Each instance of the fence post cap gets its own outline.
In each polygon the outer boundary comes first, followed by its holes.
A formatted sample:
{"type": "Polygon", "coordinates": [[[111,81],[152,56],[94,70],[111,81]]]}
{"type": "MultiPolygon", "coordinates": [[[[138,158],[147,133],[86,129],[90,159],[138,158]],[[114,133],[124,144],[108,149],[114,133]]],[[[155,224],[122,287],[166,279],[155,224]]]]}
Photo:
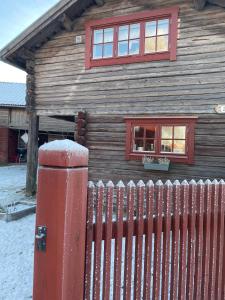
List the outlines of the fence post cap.
{"type": "Polygon", "coordinates": [[[43,145],[39,148],[39,165],[45,166],[60,167],[84,167],[88,166],[88,154],[89,152],[87,148],[77,143],[67,139],[63,140],[57,140],[47,143],[43,145]]]}

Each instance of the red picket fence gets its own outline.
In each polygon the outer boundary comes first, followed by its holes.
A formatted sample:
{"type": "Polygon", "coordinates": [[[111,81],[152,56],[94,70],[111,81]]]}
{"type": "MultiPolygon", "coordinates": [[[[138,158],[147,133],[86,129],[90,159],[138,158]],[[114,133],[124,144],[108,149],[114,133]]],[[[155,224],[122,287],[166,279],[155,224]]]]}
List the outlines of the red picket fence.
{"type": "Polygon", "coordinates": [[[141,181],[136,185],[131,181],[126,187],[120,181],[115,188],[111,181],[105,187],[101,181],[96,186],[90,181],[88,188],[87,232],[86,243],[85,297],[85,299],[103,300],[114,299],[137,299],[225,299],[225,258],[224,254],[225,248],[224,231],[225,185],[224,181],[201,181],[197,183],[193,180],[189,183],[185,181],[172,183],[168,180],[164,185],[160,180],[155,184],[150,180],[146,185],[141,181]]]}

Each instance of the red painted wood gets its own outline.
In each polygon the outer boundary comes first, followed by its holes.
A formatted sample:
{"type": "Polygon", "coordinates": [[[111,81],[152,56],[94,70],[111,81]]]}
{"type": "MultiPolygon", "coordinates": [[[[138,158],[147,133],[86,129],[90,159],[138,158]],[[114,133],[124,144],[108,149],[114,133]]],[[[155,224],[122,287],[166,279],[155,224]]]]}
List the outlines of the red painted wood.
{"type": "Polygon", "coordinates": [[[222,179],[219,183],[219,202],[218,209],[219,213],[218,220],[218,252],[217,256],[218,258],[217,262],[216,283],[216,288],[215,286],[216,294],[216,299],[220,300],[220,299],[224,299],[224,297],[222,298],[222,285],[224,281],[223,267],[224,269],[223,262],[225,257],[224,252],[225,251],[224,246],[224,240],[225,242],[224,235],[224,225],[225,217],[224,219],[225,207],[225,185],[223,180],[222,179]]]}
{"type": "Polygon", "coordinates": [[[150,299],[151,293],[151,269],[152,265],[151,261],[152,257],[152,249],[153,229],[153,211],[154,191],[154,183],[150,180],[147,184],[146,199],[146,230],[145,247],[145,251],[144,272],[144,285],[143,298],[146,299],[150,299]]]}
{"type": "Polygon", "coordinates": [[[171,224],[171,207],[172,195],[173,187],[172,182],[168,180],[165,184],[165,197],[164,206],[165,226],[165,230],[163,236],[163,251],[162,272],[162,300],[167,300],[168,298],[169,277],[170,259],[170,244],[171,224]]]}
{"type": "Polygon", "coordinates": [[[182,300],[186,299],[186,291],[185,287],[186,281],[186,275],[187,271],[186,269],[187,249],[187,238],[188,218],[188,212],[189,192],[189,186],[187,181],[186,180],[182,182],[181,189],[181,201],[182,199],[181,208],[181,219],[180,240],[180,249],[179,270],[179,280],[178,295],[178,299],[182,300]]]}
{"type": "Polygon", "coordinates": [[[144,226],[143,214],[144,204],[145,190],[145,186],[143,181],[139,181],[137,187],[137,214],[136,218],[137,222],[137,234],[136,238],[135,257],[135,267],[134,288],[134,299],[137,300],[141,299],[141,294],[142,274],[142,254],[144,226]]]}
{"type": "Polygon", "coordinates": [[[135,185],[133,181],[128,182],[127,191],[127,229],[126,240],[125,251],[125,255],[124,286],[124,295],[123,299],[125,300],[127,299],[131,299],[131,286],[132,266],[132,247],[133,243],[134,227],[134,202],[136,189],[135,185]]]}
{"type": "Polygon", "coordinates": [[[92,254],[92,250],[93,230],[93,224],[94,208],[95,192],[96,194],[95,186],[93,182],[89,182],[88,187],[88,200],[87,215],[86,236],[86,251],[85,272],[85,300],[89,300],[91,299],[90,295],[91,287],[91,270],[92,254]]]}
{"type": "Polygon", "coordinates": [[[197,203],[196,230],[196,244],[195,261],[195,265],[194,286],[194,299],[200,299],[201,297],[201,293],[202,273],[202,265],[203,245],[203,220],[204,204],[205,188],[204,184],[202,180],[200,180],[197,185],[197,203]]]}
{"type": "MultiPolygon", "coordinates": [[[[86,23],[86,43],[85,66],[87,69],[91,67],[106,66],[120,64],[134,63],[139,62],[155,60],[166,60],[164,59],[176,60],[177,38],[177,30],[178,16],[179,8],[177,7],[165,8],[167,9],[154,10],[122,16],[116,17],[107,18],[98,20],[92,20],[86,23]],[[110,58],[100,59],[96,60],[92,59],[92,33],[94,29],[98,28],[102,28],[113,27],[116,29],[118,25],[134,23],[135,22],[141,22],[154,19],[160,19],[165,17],[170,18],[170,30],[169,41],[170,47],[169,51],[165,52],[150,54],[144,54],[144,30],[141,31],[142,35],[140,38],[141,42],[141,50],[139,55],[132,55],[124,57],[117,57],[117,51],[114,52],[114,57],[110,58]]],[[[117,37],[114,41],[114,44],[117,42],[117,37]]],[[[116,46],[114,45],[114,50],[116,46]]]]}
{"type": "Polygon", "coordinates": [[[209,299],[215,299],[215,293],[216,267],[217,259],[218,259],[217,255],[217,251],[218,223],[218,203],[219,189],[219,185],[218,183],[215,179],[212,183],[212,204],[211,202],[212,208],[212,214],[211,233],[212,233],[210,243],[210,256],[209,277],[209,292],[208,290],[209,295],[209,299]]]}
{"type": "Polygon", "coordinates": [[[160,291],[160,283],[161,271],[160,273],[161,265],[161,249],[162,229],[162,214],[163,194],[164,188],[163,183],[159,180],[156,184],[156,228],[154,246],[154,264],[153,285],[153,299],[159,299],[160,291]]]}
{"type": "Polygon", "coordinates": [[[211,236],[210,232],[211,224],[211,215],[212,203],[211,205],[212,198],[211,200],[212,194],[212,185],[210,180],[205,181],[205,191],[204,216],[205,216],[203,226],[204,224],[204,230],[203,247],[204,251],[203,252],[203,262],[202,267],[203,265],[202,276],[202,295],[203,299],[208,299],[208,295],[209,275],[209,271],[210,251],[210,246],[211,236]]]}
{"type": "Polygon", "coordinates": [[[115,243],[114,274],[114,288],[113,299],[116,300],[120,300],[121,288],[121,274],[122,254],[122,248],[123,228],[123,211],[124,197],[125,187],[122,181],[120,181],[117,185],[117,199],[116,226],[116,234],[115,243]]]}
{"type": "Polygon", "coordinates": [[[187,274],[187,281],[186,285],[187,293],[187,299],[193,299],[194,289],[194,279],[193,281],[194,276],[195,256],[195,241],[196,243],[195,236],[196,216],[196,205],[197,187],[196,183],[193,179],[190,183],[190,189],[189,208],[188,229],[188,253],[187,274]]]}
{"type": "Polygon", "coordinates": [[[101,269],[101,265],[102,245],[102,232],[103,222],[102,218],[103,210],[103,203],[104,189],[104,185],[102,181],[97,182],[97,189],[96,210],[96,214],[95,218],[96,228],[96,235],[94,251],[94,274],[93,295],[93,299],[95,300],[99,300],[100,298],[100,288],[101,272],[100,274],[101,269]]]}
{"type": "Polygon", "coordinates": [[[105,231],[105,235],[104,254],[104,258],[103,287],[103,299],[105,300],[109,300],[110,298],[110,281],[111,261],[111,251],[112,231],[112,221],[113,203],[114,189],[114,185],[110,180],[107,185],[106,207],[105,231]]]}
{"type": "Polygon", "coordinates": [[[173,217],[174,217],[172,221],[172,255],[171,268],[171,272],[170,297],[172,299],[177,299],[178,297],[178,281],[179,253],[179,236],[180,216],[180,211],[181,191],[181,187],[179,181],[176,180],[173,185],[174,200],[173,203],[173,217]]]}

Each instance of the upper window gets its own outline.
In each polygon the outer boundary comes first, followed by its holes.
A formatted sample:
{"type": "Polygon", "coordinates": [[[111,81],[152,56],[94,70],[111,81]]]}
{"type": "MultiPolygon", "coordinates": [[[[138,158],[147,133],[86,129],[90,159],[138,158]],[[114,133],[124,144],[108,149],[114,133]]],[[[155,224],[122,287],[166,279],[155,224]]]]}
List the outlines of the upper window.
{"type": "Polygon", "coordinates": [[[86,67],[88,68],[98,66],[117,64],[166,59],[175,60],[176,58],[177,32],[177,28],[178,8],[173,8],[134,14],[134,15],[104,19],[96,21],[91,21],[86,24],[86,67]]]}
{"type": "Polygon", "coordinates": [[[126,154],[127,159],[139,159],[146,155],[154,157],[166,157],[174,161],[180,162],[193,163],[194,153],[194,126],[196,121],[196,117],[181,117],[177,118],[171,117],[172,118],[163,117],[161,118],[126,118],[127,129],[126,154]]]}

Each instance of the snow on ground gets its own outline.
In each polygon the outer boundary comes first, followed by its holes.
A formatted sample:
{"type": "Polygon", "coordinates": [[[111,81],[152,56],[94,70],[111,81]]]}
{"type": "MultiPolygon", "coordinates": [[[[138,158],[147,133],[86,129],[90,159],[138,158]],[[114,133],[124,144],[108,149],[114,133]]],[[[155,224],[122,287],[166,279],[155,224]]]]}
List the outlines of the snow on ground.
{"type": "Polygon", "coordinates": [[[33,214],[22,219],[7,223],[3,221],[0,221],[0,291],[0,300],[21,300],[32,299],[33,264],[34,237],[35,215],[33,214]]]}
{"type": "Polygon", "coordinates": [[[10,166],[0,167],[0,206],[4,206],[16,201],[24,200],[28,200],[27,199],[24,194],[25,183],[26,177],[26,165],[12,165],[10,166]]]}

